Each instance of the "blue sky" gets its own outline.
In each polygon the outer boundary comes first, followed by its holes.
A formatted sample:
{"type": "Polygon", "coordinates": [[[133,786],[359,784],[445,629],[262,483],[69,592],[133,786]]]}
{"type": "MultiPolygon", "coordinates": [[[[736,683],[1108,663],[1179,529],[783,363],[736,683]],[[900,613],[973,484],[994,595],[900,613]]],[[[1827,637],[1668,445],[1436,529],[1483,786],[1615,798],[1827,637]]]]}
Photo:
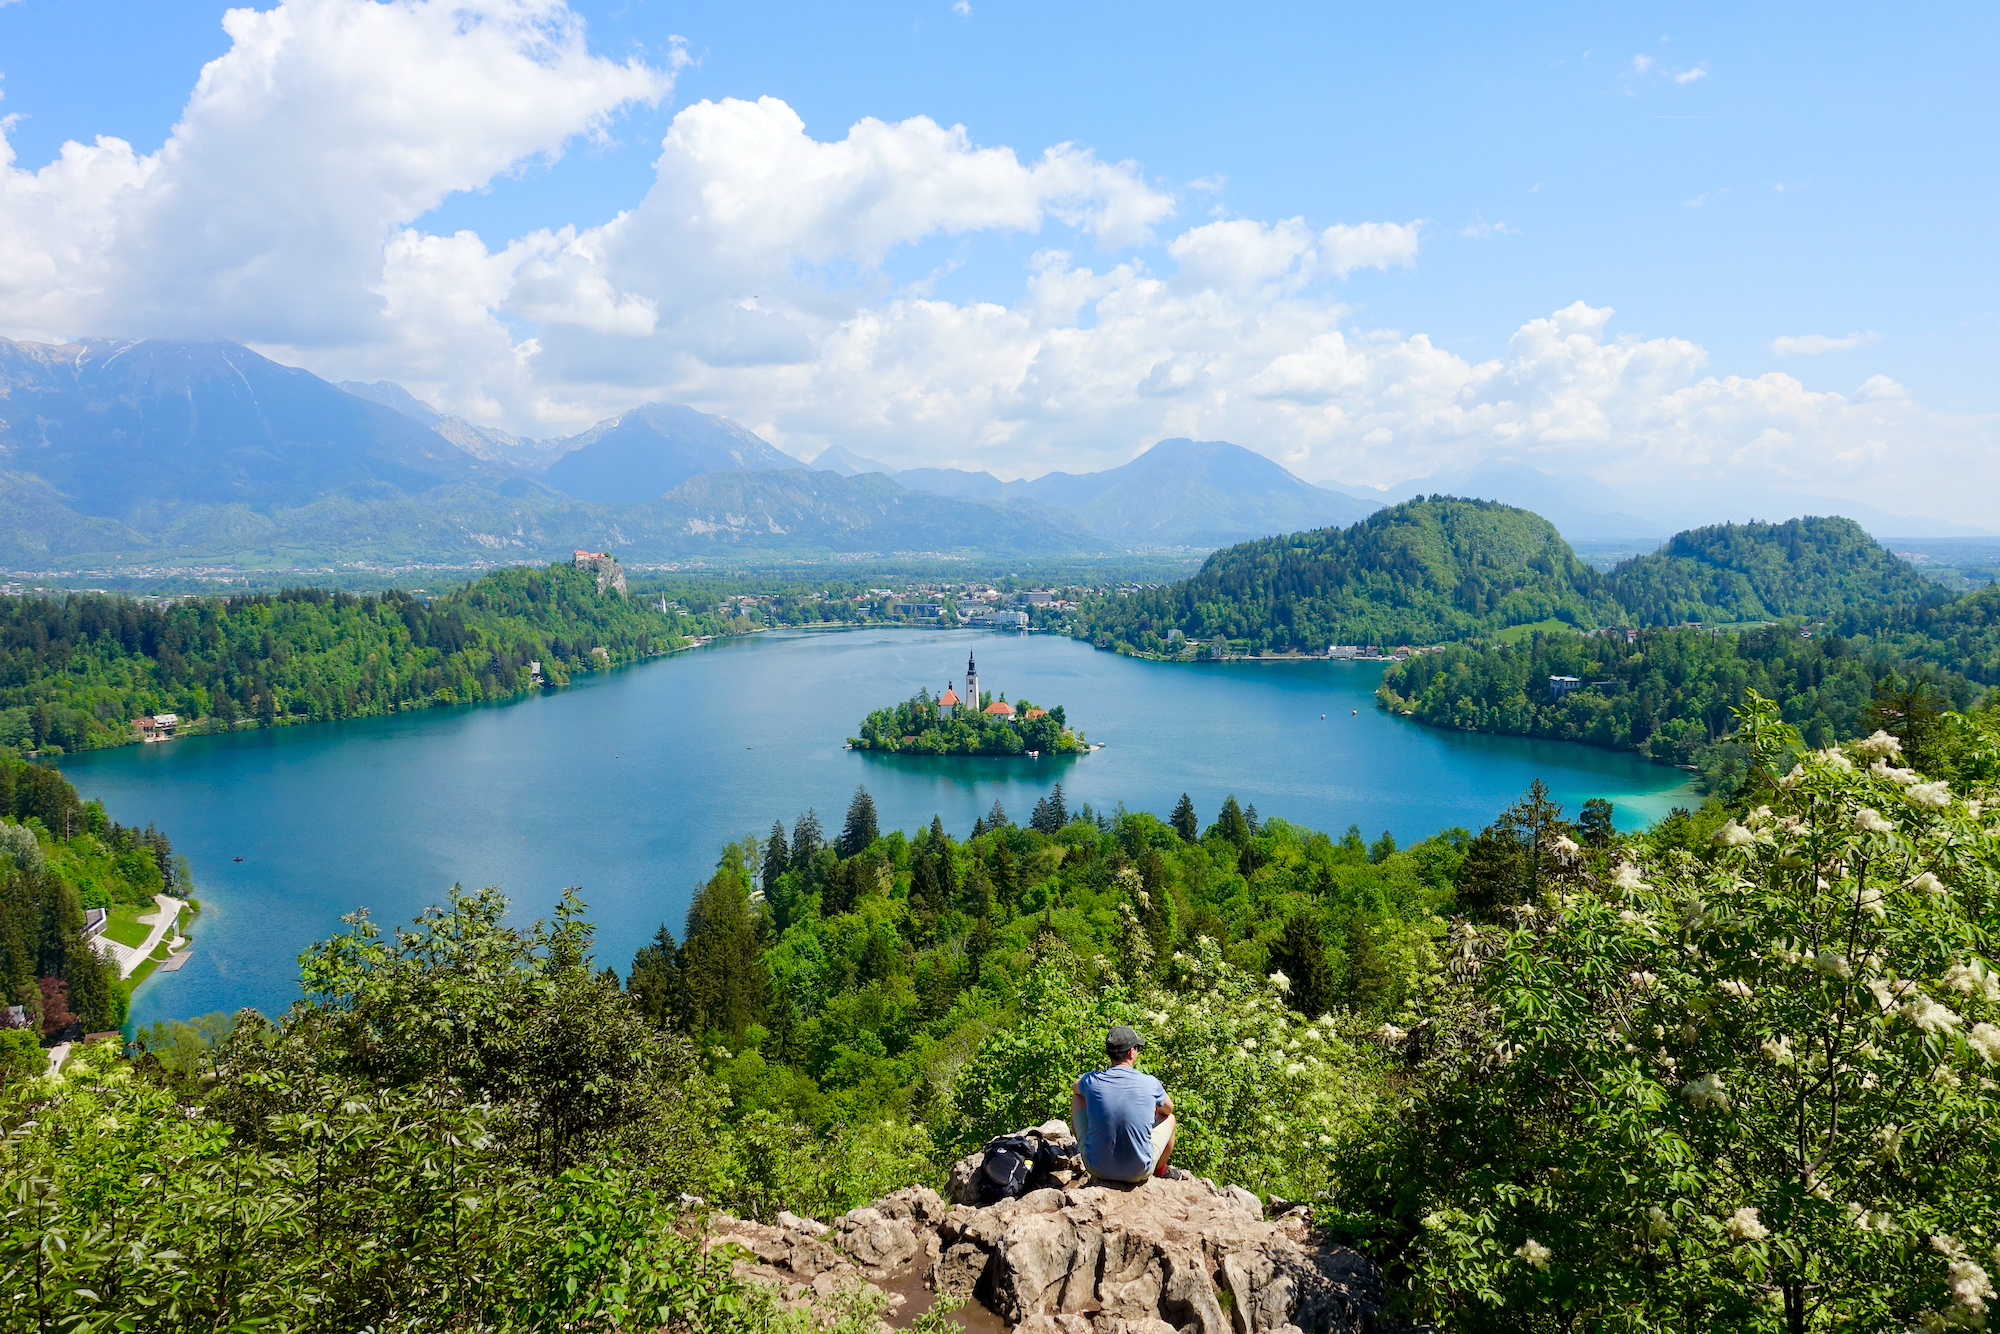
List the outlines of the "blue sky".
{"type": "MultiPolygon", "coordinates": [[[[323,373],[401,378],[449,410],[536,435],[659,393],[732,413],[803,455],[833,441],[897,463],[944,459],[1018,476],[1076,457],[1118,462],[1159,433],[1225,434],[1303,473],[1381,482],[1501,456],[1643,486],[1667,473],[1690,486],[1727,480],[1875,498],[1919,456],[1991,481],[1995,351],[1995,10],[1970,6],[1571,7],[1060,5],[701,5],[576,2],[570,34],[599,66],[636,60],[657,76],[653,90],[555,109],[542,143],[524,132],[435,182],[435,207],[357,220],[356,251],[395,235],[475,234],[491,255],[542,229],[606,229],[573,260],[655,313],[567,332],[554,301],[486,300],[493,332],[459,348],[331,321],[286,328],[278,286],[252,318],[227,305],[178,330],[148,326],[183,304],[135,298],[3,317],[16,337],[191,332],[236,337],[323,373]],[[951,210],[873,243],[846,246],[821,218],[736,279],[775,290],[685,293],[658,273],[712,262],[680,233],[619,268],[646,222],[612,223],[659,190],[662,139],[694,103],[779,98],[815,145],[838,144],[858,121],[924,118],[1032,164],[1051,144],[1077,144],[1164,203],[1145,235],[1066,220],[1043,199],[1023,224],[951,210]],[[1218,220],[1272,227],[1297,217],[1306,232],[1378,222],[1414,227],[1415,254],[1331,273],[1308,254],[1288,277],[1259,269],[1205,334],[1190,323],[1172,347],[1098,338],[1087,372],[1065,369],[1062,391],[1031,389],[1054,346],[1047,328],[993,339],[1007,381],[996,390],[977,335],[910,319],[1022,306],[1037,254],[1064,251],[1068,274],[1128,271],[1172,283],[1175,238],[1218,220]],[[1552,338],[1634,339],[1650,350],[1633,366],[1521,370],[1504,391],[1454,370],[1410,372],[1412,338],[1470,368],[1507,360],[1525,326],[1577,304],[1616,315],[1566,324],[1552,338]],[[716,353],[720,299],[754,313],[783,301],[786,337],[716,353]],[[1344,371],[1292,370],[1247,408],[1242,388],[1295,347],[1338,332],[1344,371]],[[1260,301],[1297,316],[1253,362],[1223,357],[1260,301]],[[852,353],[858,320],[925,347],[904,360],[852,353]],[[1147,408],[1182,360],[1192,367],[1171,407],[1147,408]],[[1120,354],[1130,357],[1130,411],[1110,409],[1120,354]],[[1693,422],[1687,394],[1707,379],[1725,382],[1693,422]],[[1435,408],[1397,416],[1418,382],[1435,408]],[[531,338],[534,375],[513,375],[531,338]]],[[[0,8],[0,62],[16,172],[38,172],[70,141],[120,136],[138,158],[161,151],[205,64],[232,53],[221,6],[20,0],[0,8]]],[[[315,72],[310,53],[275,66],[311,99],[382,94],[335,55],[315,72]]],[[[368,149],[360,142],[267,144],[280,178],[285,156],[368,149]]],[[[424,71],[436,31],[411,37],[411,78],[424,71]]],[[[1103,334],[1094,296],[1064,318],[1103,334]]],[[[252,188],[233,180],[222,208],[256,208],[252,188]]],[[[561,8],[534,4],[527,17],[546,28],[561,8]]],[[[489,26],[524,9],[490,0],[489,26]]]]}

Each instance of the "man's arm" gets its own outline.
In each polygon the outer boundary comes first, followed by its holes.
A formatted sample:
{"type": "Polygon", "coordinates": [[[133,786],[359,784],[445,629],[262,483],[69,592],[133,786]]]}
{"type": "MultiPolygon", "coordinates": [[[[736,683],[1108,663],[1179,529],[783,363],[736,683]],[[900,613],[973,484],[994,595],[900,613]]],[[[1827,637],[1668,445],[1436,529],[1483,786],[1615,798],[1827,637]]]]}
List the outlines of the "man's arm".
{"type": "Polygon", "coordinates": [[[1080,1079],[1072,1084],[1071,1114],[1072,1127],[1076,1125],[1085,1108],[1084,1100],[1080,1090],[1080,1079]]]}
{"type": "Polygon", "coordinates": [[[1171,1096],[1162,1089],[1160,1096],[1156,1102],[1155,1113],[1155,1120],[1156,1124],[1172,1115],[1174,1110],[1171,1096]]]}

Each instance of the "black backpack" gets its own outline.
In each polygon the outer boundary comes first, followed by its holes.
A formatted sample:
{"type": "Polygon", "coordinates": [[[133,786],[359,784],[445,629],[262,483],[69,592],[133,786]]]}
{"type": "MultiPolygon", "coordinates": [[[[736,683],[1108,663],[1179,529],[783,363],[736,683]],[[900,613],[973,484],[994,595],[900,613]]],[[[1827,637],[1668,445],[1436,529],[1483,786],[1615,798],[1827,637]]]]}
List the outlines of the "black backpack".
{"type": "Polygon", "coordinates": [[[1054,1145],[1038,1136],[1008,1135],[991,1140],[985,1147],[978,1181],[977,1202],[980,1208],[996,1204],[1005,1199],[1021,1197],[1036,1169],[1052,1169],[1064,1156],[1054,1145]]]}

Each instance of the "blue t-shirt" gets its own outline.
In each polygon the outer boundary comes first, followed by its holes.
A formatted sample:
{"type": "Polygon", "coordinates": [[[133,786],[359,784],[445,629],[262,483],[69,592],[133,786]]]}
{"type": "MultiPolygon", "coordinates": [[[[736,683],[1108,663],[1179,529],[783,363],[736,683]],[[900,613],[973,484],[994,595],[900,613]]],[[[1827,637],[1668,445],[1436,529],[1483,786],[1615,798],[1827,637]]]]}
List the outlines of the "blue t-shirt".
{"type": "Polygon", "coordinates": [[[1152,1139],[1156,1108],[1166,1101],[1166,1092],[1157,1078],[1129,1066],[1116,1066],[1084,1074],[1077,1084],[1085,1106],[1084,1149],[1086,1163],[1092,1172],[1111,1180],[1134,1181],[1150,1176],[1152,1165],[1152,1139]]]}

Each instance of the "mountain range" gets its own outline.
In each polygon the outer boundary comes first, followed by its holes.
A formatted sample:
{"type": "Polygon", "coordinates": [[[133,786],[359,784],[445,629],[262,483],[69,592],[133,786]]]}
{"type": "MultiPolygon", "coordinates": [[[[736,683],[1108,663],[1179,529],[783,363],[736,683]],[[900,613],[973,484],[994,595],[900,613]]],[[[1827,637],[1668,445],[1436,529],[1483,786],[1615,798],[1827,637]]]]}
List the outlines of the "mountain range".
{"type": "MultiPolygon", "coordinates": [[[[1308,483],[1260,454],[1225,441],[1163,440],[1119,468],[1006,482],[990,473],[946,468],[893,469],[836,445],[806,464],[734,421],[675,404],[645,403],[566,438],[523,438],[440,412],[392,381],[332,383],[233,343],[154,340],[37,344],[0,339],[0,564],[21,568],[208,562],[282,567],[331,561],[473,563],[608,546],[636,560],[721,556],[954,552],[1008,556],[1083,556],[1144,551],[1206,550],[1274,534],[1350,525],[1383,507],[1385,493],[1308,483]]],[[[1574,540],[1664,537],[1610,490],[1588,480],[1505,467],[1409,484],[1409,489],[1507,498],[1544,514],[1574,540]]]]}

